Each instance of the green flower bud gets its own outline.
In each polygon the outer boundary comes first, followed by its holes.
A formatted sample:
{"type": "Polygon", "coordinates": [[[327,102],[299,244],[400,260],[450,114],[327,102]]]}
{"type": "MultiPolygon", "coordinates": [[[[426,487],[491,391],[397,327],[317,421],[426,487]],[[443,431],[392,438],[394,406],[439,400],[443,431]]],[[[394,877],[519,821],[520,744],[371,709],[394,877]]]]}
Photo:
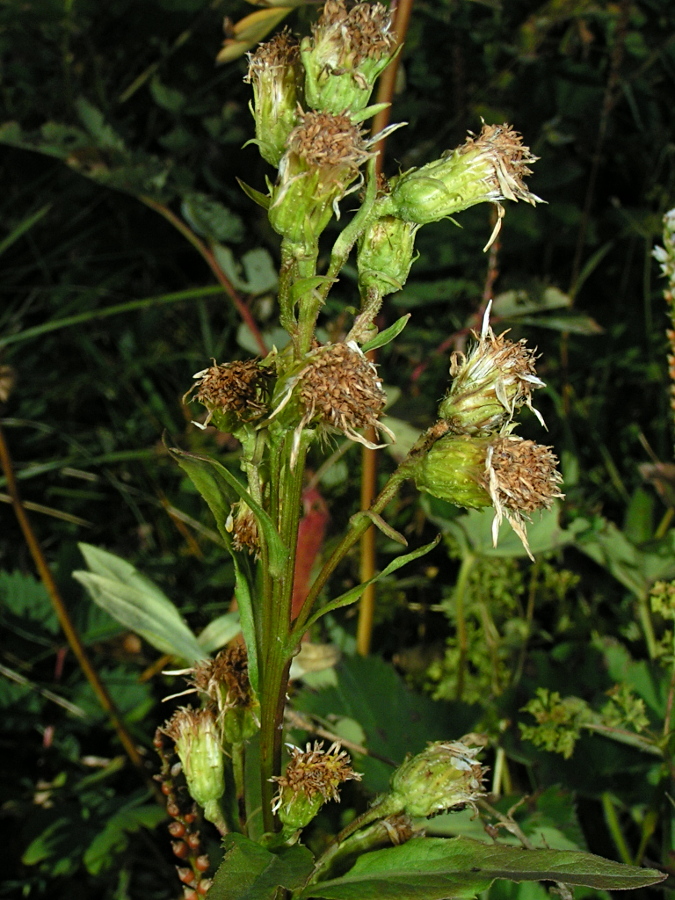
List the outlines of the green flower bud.
{"type": "Polygon", "coordinates": [[[359,284],[363,296],[373,291],[381,297],[401,289],[407,280],[414,258],[414,239],[419,226],[392,216],[374,219],[367,227],[358,242],[357,264],[359,284]]]}
{"type": "Polygon", "coordinates": [[[222,821],[219,802],[225,791],[224,760],[221,738],[213,712],[208,709],[195,710],[191,708],[178,709],[161,730],[175,742],[175,748],[181,762],[190,795],[204,810],[205,816],[216,824],[222,821]]]}
{"type": "Polygon", "coordinates": [[[532,172],[526,165],[537,160],[522,143],[521,137],[508,126],[484,126],[478,138],[471,136],[460,148],[445,153],[441,158],[418,169],[411,169],[392,181],[392,193],[379,202],[381,214],[391,214],[410,222],[421,224],[437,221],[481,202],[499,203],[503,199],[523,200],[534,205],[541,200],[526,188],[523,178],[532,172]]]}
{"type": "Polygon", "coordinates": [[[311,36],[303,39],[300,46],[300,53],[306,74],[305,93],[307,104],[315,109],[335,114],[346,112],[357,113],[364,109],[368,104],[376,79],[396,55],[396,37],[391,30],[391,13],[381,4],[359,3],[348,10],[343,0],[328,0],[311,36]]]}
{"type": "Polygon", "coordinates": [[[272,780],[278,783],[278,791],[273,804],[273,811],[277,813],[286,831],[297,831],[310,823],[324,803],[331,799],[339,802],[338,786],[348,780],[360,780],[362,776],[351,768],[349,756],[337,743],[333,743],[327,751],[323,751],[323,742],[315,742],[313,747],[308,743],[305,750],[289,745],[290,758],[283,776],[275,776],[272,780]]]}
{"type": "Polygon", "coordinates": [[[415,463],[414,478],[418,489],[463,508],[478,508],[490,506],[492,502],[486,483],[486,460],[491,438],[478,438],[466,435],[450,434],[437,440],[426,454],[415,463]]]}
{"type": "Polygon", "coordinates": [[[543,418],[531,405],[532,390],[545,385],[535,374],[535,353],[527,348],[524,340],[515,343],[506,339],[504,334],[495,337],[488,323],[489,306],[484,318],[482,332],[477,342],[466,356],[458,351],[452,355],[450,371],[453,381],[450,390],[439,406],[439,418],[450,421],[455,432],[484,435],[498,430],[510,420],[519,407],[527,404],[544,426],[543,418]]]}
{"type": "Polygon", "coordinates": [[[252,84],[254,96],[252,111],[255,120],[256,142],[263,158],[276,168],[284,154],[289,135],[297,123],[298,104],[301,99],[302,70],[299,61],[299,49],[296,41],[286,29],[268,42],[260,45],[254,53],[249,55],[249,70],[245,80],[252,84]]]}
{"type": "Polygon", "coordinates": [[[395,772],[391,780],[391,793],[383,800],[388,809],[398,806],[399,810],[413,817],[428,817],[449,809],[473,804],[484,792],[482,782],[485,769],[475,760],[480,748],[470,748],[458,741],[430,743],[424,751],[409,759],[395,772]]]}
{"type": "Polygon", "coordinates": [[[359,176],[359,168],[372,154],[367,150],[360,130],[347,115],[333,115],[321,112],[309,112],[301,116],[301,122],[290,134],[286,152],[279,164],[279,178],[272,191],[268,215],[271,226],[291,243],[301,247],[312,246],[329,222],[333,214],[339,217],[338,201],[345,196],[349,187],[359,176]]]}

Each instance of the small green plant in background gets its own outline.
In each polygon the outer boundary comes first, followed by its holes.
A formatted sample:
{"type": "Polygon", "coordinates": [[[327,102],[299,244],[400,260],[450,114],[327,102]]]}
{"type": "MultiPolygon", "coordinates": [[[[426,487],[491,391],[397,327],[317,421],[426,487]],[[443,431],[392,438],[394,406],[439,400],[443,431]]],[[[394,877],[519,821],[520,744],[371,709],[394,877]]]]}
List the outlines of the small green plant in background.
{"type": "MultiPolygon", "coordinates": [[[[501,225],[504,200],[538,202],[524,184],[534,157],[509,126],[487,126],[438,160],[388,179],[376,176],[374,141],[366,140],[362,124],[379,110],[369,103],[375,80],[399,51],[389,13],[382,6],[328,1],[310,36],[298,42],[286,31],[257,48],[250,61],[256,143],[263,158],[278,170],[264,194],[245,184],[245,192],[266,210],[271,227],[282,237],[277,304],[288,342],[255,359],[215,363],[197,374],[192,394],[207,410],[202,423],[235,435],[241,443],[240,474],[233,473],[212,456],[170,450],[209,506],[235,569],[237,607],[194,637],[168,600],[130,566],[93,548],[83,548],[91,571],[77,574],[95,601],[161,649],[189,663],[187,693],[196,695],[198,705],[182,707],[158,730],[155,743],[162,760],[161,780],[186,896],[332,898],[474,896],[500,877],[517,882],[545,880],[603,888],[635,887],[659,882],[660,873],[617,864],[582,852],[514,847],[462,837],[425,836],[425,819],[448,810],[475,807],[484,797],[486,771],[478,759],[483,738],[449,733],[398,766],[382,792],[361,814],[317,842],[313,830],[325,803],[338,799],[344,784],[362,779],[340,741],[307,743],[284,754],[284,722],[291,665],[306,638],[360,598],[367,582],[336,593],[335,571],[365,531],[373,525],[394,542],[408,543],[382,516],[406,481],[434,498],[474,510],[492,507],[491,544],[496,544],[502,520],[508,522],[528,556],[533,557],[526,529],[532,513],[550,509],[562,492],[552,449],[517,436],[515,416],[543,383],[535,373],[535,356],[524,343],[492,333],[488,306],[472,349],[451,358],[451,386],[438,408],[438,420],[417,438],[369,508],[356,514],[303,593],[296,592],[296,558],[306,466],[326,453],[326,437],[337,434],[370,447],[392,435],[381,418],[387,400],[377,370],[365,354],[394,340],[405,328],[407,316],[380,332],[375,321],[385,297],[405,285],[413,260],[418,229],[482,202],[496,204],[495,240],[501,225]],[[332,289],[355,248],[360,300],[341,338],[326,342],[317,326],[332,289]],[[224,837],[225,857],[213,876],[199,833],[202,814],[224,837]],[[322,238],[346,197],[357,210],[329,248],[327,266],[321,263],[322,238]],[[230,627],[241,628],[242,638],[210,660],[207,653],[231,639],[230,627]]],[[[436,542],[399,555],[370,581],[378,581],[431,550],[436,542]]]]}

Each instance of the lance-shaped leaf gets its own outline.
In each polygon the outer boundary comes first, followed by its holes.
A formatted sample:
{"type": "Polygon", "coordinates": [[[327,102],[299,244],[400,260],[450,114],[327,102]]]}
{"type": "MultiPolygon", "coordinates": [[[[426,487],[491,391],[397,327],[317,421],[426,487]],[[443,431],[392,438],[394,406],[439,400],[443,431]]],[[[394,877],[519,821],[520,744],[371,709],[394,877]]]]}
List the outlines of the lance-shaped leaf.
{"type": "Polygon", "coordinates": [[[377,334],[374,338],[363,344],[362,349],[365,352],[379,348],[389,343],[397,337],[403,330],[409,321],[411,314],[407,313],[390,326],[377,334]]]}
{"type": "Polygon", "coordinates": [[[368,853],[360,857],[352,869],[344,877],[309,886],[299,895],[302,899],[321,898],[328,900],[436,900],[472,898],[489,887],[496,878],[514,881],[551,881],[609,890],[627,889],[647,886],[663,881],[666,876],[655,870],[620,864],[588,853],[578,851],[528,850],[461,838],[417,838],[401,846],[368,853]]]}
{"type": "Polygon", "coordinates": [[[263,535],[268,550],[270,573],[275,577],[282,574],[288,553],[269,516],[253,498],[239,480],[223,466],[214,459],[184,452],[176,449],[171,449],[170,453],[189,477],[210,508],[216,520],[218,529],[227,546],[231,550],[231,536],[226,525],[233,503],[239,500],[244,501],[256,517],[257,524],[263,535]]]}
{"type": "Polygon", "coordinates": [[[278,854],[274,854],[240,834],[229,834],[224,841],[225,856],[215,876],[213,884],[209,890],[209,900],[275,900],[278,887],[293,889],[300,887],[310,874],[313,866],[313,857],[308,849],[299,845],[284,849],[278,854]]]}
{"type": "MultiPolygon", "coordinates": [[[[396,558],[391,562],[379,573],[370,579],[356,586],[325,605],[313,615],[309,619],[302,627],[303,633],[308,630],[317,620],[327,613],[339,608],[349,605],[357,601],[369,585],[392,573],[408,563],[426,554],[438,544],[440,536],[433,541],[415,550],[396,558]]],[[[298,635],[292,634],[291,641],[295,640],[298,635]]]]}
{"type": "Polygon", "coordinates": [[[220,534],[232,555],[235,571],[235,590],[240,616],[241,628],[248,653],[249,677],[254,690],[258,691],[258,667],[256,634],[253,605],[253,579],[247,559],[242,553],[235,552],[232,547],[231,536],[227,528],[227,522],[233,502],[240,499],[246,503],[256,516],[257,523],[267,543],[270,572],[274,575],[281,572],[287,552],[268,515],[253,499],[236,477],[220,464],[214,460],[173,449],[169,451],[189,477],[213,513],[220,534]]]}
{"type": "Polygon", "coordinates": [[[72,574],[86,589],[94,602],[127,628],[143,637],[147,642],[161,651],[191,662],[206,658],[207,654],[181,616],[175,605],[159,588],[126,561],[108,552],[87,544],[79,544],[80,548],[90,571],[77,571],[72,574]]]}

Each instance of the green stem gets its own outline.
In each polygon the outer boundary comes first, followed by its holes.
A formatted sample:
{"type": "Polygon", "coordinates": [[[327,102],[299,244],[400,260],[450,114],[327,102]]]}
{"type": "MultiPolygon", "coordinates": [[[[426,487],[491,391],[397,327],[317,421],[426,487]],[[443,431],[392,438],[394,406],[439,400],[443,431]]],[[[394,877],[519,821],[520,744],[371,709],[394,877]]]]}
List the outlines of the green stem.
{"type": "Polygon", "coordinates": [[[461,701],[463,695],[468,644],[464,600],[468,589],[469,577],[475,561],[474,555],[469,553],[463,557],[453,597],[455,609],[457,637],[459,651],[456,698],[461,701]]]}
{"type": "Polygon", "coordinates": [[[611,798],[608,792],[603,792],[601,799],[606,822],[611,835],[620,858],[622,862],[629,865],[633,864],[633,860],[630,851],[623,835],[615,808],[611,798]]]}
{"type": "Polygon", "coordinates": [[[328,280],[317,290],[323,304],[330,289],[345,264],[354,245],[364,231],[373,212],[377,194],[376,158],[372,158],[368,163],[365,198],[361,206],[350,222],[339,235],[332,248],[329,266],[326,275],[328,280]]]}
{"type": "Polygon", "coordinates": [[[638,613],[644,636],[650,660],[654,660],[657,655],[657,645],[650,613],[649,604],[649,598],[645,596],[638,597],[638,613]]]}
{"type": "MultiPolygon", "coordinates": [[[[298,641],[302,636],[304,627],[309,618],[313,605],[330,577],[344,557],[372,524],[372,519],[364,514],[352,518],[350,528],[321,569],[309,591],[291,632],[291,641],[298,641]]],[[[406,457],[391,476],[378,496],[370,507],[370,511],[379,515],[398,492],[401,483],[411,477],[412,465],[417,457],[428,450],[435,441],[449,430],[446,422],[438,422],[423,433],[413,446],[406,457]]]]}
{"type": "Polygon", "coordinates": [[[276,523],[281,539],[289,550],[282,577],[272,580],[263,598],[263,628],[265,648],[261,697],[261,791],[265,831],[275,831],[275,822],[271,807],[275,787],[270,779],[279,773],[281,767],[282,725],[291,655],[294,648],[289,640],[290,620],[298,529],[300,518],[304,468],[308,442],[302,438],[293,466],[290,461],[293,451],[293,432],[285,436],[277,464],[273,466],[270,488],[275,499],[276,523]]]}

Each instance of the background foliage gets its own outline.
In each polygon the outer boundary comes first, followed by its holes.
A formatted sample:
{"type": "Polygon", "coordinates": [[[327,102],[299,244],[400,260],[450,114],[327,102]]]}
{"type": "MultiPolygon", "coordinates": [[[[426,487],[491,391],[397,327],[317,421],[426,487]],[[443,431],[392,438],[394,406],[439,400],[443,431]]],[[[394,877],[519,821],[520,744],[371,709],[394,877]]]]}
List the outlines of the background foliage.
{"type": "MultiPolygon", "coordinates": [[[[543,520],[531,538],[544,555],[532,566],[508,540],[493,554],[478,519],[406,491],[388,519],[417,545],[441,530],[445,539],[434,553],[380,587],[374,659],[352,658],[354,621],[336,616],[322,638],[339,642],[345,655],[332,685],[298,688],[295,705],[376,754],[357,758],[366,792],[384,789],[388,765],[436,738],[482,729],[492,736],[488,762],[500,770],[503,812],[516,796],[532,796],[517,814],[526,834],[553,847],[586,847],[614,858],[672,866],[671,745],[657,742],[670,716],[672,654],[664,618],[654,617],[654,647],[645,641],[640,614],[654,580],[675,577],[667,470],[651,485],[640,474],[648,451],[668,463],[672,453],[662,295],[650,249],[659,238],[661,214],[675,203],[675,9],[669,0],[533,2],[417,1],[392,118],[410,123],[389,139],[388,172],[431,160],[486,122],[511,122],[540,158],[530,186],[549,206],[509,209],[496,257],[479,253],[492,228],[486,206],[422,230],[412,279],[385,307],[383,326],[409,310],[414,316],[400,339],[380,352],[381,372],[397,400],[390,410],[400,437],[431,424],[447,380],[448,352],[463,341],[494,275],[495,323],[539,345],[546,392],[539,402],[564,469],[567,495],[560,525],[543,520]],[[459,630],[455,582],[466,574],[459,630]],[[616,727],[634,737],[617,742],[598,733],[616,727]],[[539,718],[536,747],[517,726],[534,726],[539,718]],[[403,680],[429,696],[412,699],[403,680]],[[618,682],[625,693],[605,696],[618,682]]],[[[40,505],[32,520],[75,622],[139,744],[149,749],[153,730],[171,711],[158,702],[175,687],[154,665],[159,655],[90,603],[70,573],[82,566],[77,541],[107,548],[132,562],[177,604],[196,633],[229,606],[234,573],[213,541],[208,513],[163,446],[162,435],[190,450],[219,443],[223,463],[236,469],[235,443],[195,429],[181,397],[212,356],[220,362],[256,353],[253,337],[195,249],[155,208],[165,203],[211,246],[269,341],[275,340],[274,269],[278,242],[234,179],[262,188],[265,169],[252,147],[244,60],[215,69],[224,14],[236,19],[251,10],[222,0],[11,0],[0,9],[2,77],[0,360],[17,374],[2,420],[25,500],[40,505]]],[[[120,753],[119,746],[66,645],[8,504],[0,507],[1,747],[9,763],[1,790],[6,896],[171,897],[178,892],[160,810],[120,753]]],[[[352,449],[319,482],[336,524],[356,508],[358,457],[352,449]]],[[[354,294],[348,272],[323,322],[328,335],[338,334],[354,294]]],[[[480,824],[463,814],[434,820],[435,833],[483,834],[480,824]]],[[[346,816],[368,796],[355,788],[333,816],[346,816]]],[[[496,885],[494,895],[533,894],[540,888],[496,885]]],[[[341,574],[346,590],[356,579],[357,560],[341,574]]],[[[312,11],[299,8],[293,27],[306,28],[312,11]]],[[[381,566],[393,549],[380,541],[381,566]]]]}

